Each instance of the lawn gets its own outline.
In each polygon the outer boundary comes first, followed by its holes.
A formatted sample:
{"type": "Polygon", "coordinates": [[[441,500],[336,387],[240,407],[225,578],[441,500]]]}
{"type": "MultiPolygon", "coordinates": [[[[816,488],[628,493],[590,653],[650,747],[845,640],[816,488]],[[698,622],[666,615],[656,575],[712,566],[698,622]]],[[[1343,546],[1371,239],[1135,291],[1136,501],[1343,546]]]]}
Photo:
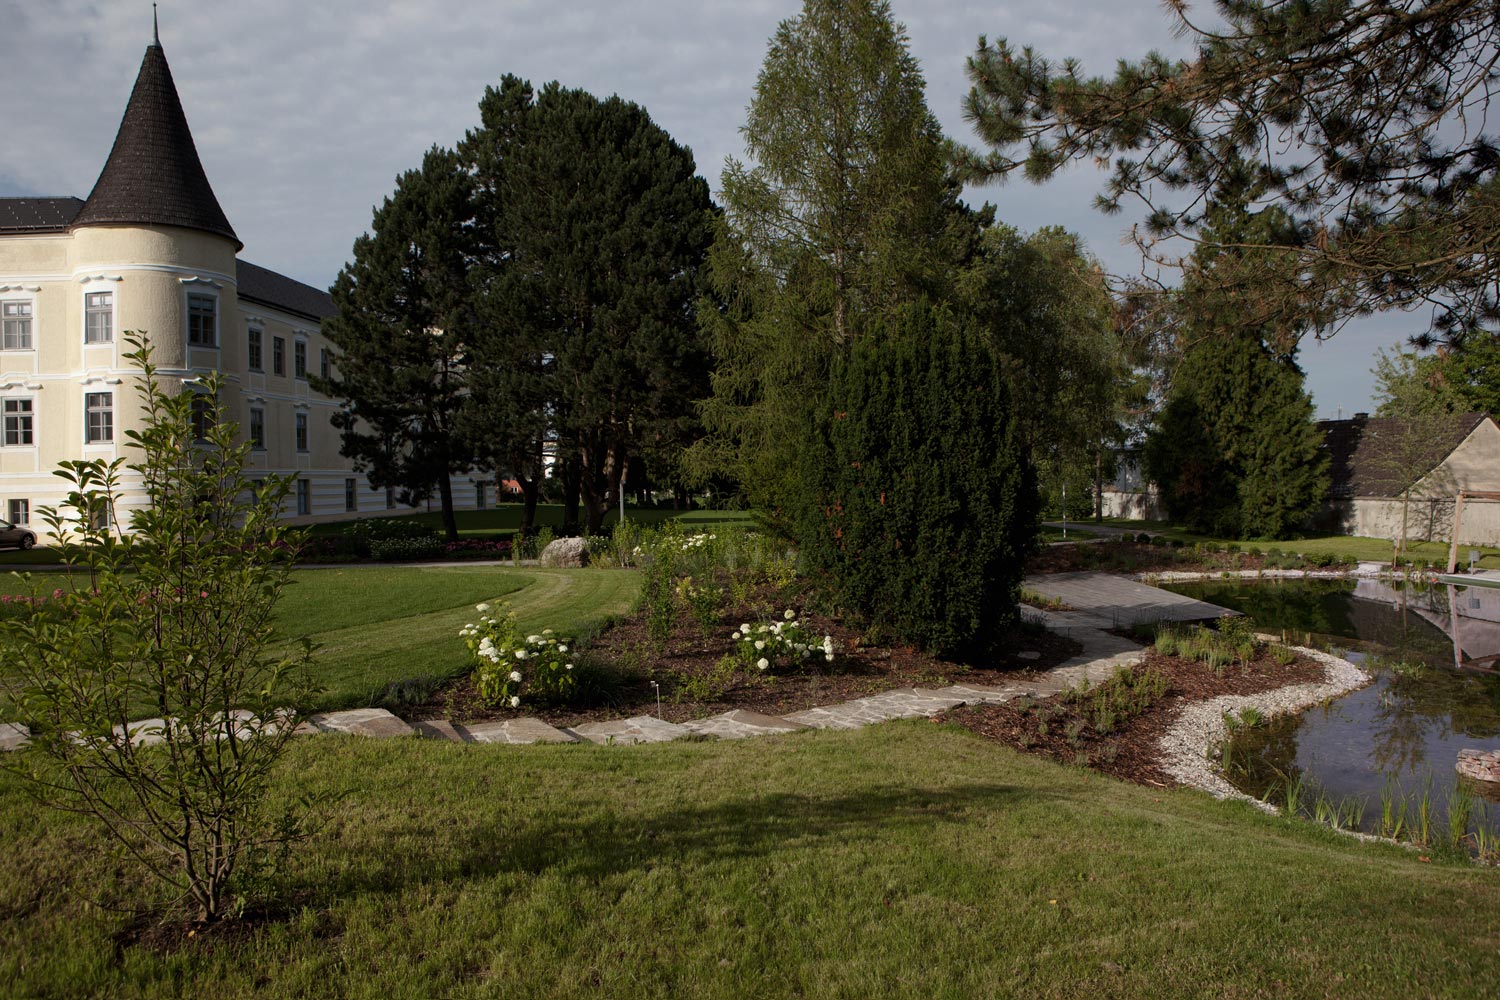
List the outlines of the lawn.
{"type": "MultiPolygon", "coordinates": [[[[1255,547],[1265,550],[1272,548],[1303,555],[1328,554],[1340,557],[1351,556],[1362,561],[1390,562],[1393,552],[1393,542],[1387,539],[1335,535],[1306,537],[1282,541],[1240,540],[1236,542],[1244,549],[1255,547]]],[[[1106,519],[1103,523],[1107,526],[1134,530],[1190,543],[1201,542],[1229,544],[1232,540],[1199,534],[1163,521],[1106,519]]],[[[1418,562],[1446,568],[1450,546],[1445,542],[1408,542],[1408,555],[1418,562]]],[[[1468,566],[1469,549],[1478,549],[1481,553],[1480,567],[1500,570],[1500,548],[1480,546],[1461,545],[1459,551],[1460,567],[1468,566]]]]}
{"type": "MultiPolygon", "coordinates": [[[[591,569],[582,570],[459,566],[449,567],[346,566],[295,571],[276,611],[276,630],[286,636],[308,635],[320,647],[314,655],[314,673],[323,690],[307,709],[362,707],[378,701],[393,682],[443,679],[468,669],[468,654],[456,632],[475,618],[475,604],[505,598],[523,630],[557,629],[579,634],[597,627],[610,617],[628,612],[636,600],[640,580],[634,571],[591,569]]],[[[66,577],[54,572],[36,575],[32,584],[43,593],[66,584],[66,577]]],[[[23,580],[0,576],[0,593],[28,593],[23,580]]]]}
{"type": "Polygon", "coordinates": [[[114,909],[152,901],[124,871],[87,848],[98,841],[77,818],[37,810],[6,776],[0,788],[0,975],[15,996],[681,997],[1300,996],[1354,997],[1485,996],[1500,973],[1500,878],[1494,871],[1451,865],[1190,793],[1138,787],[1015,753],[959,729],[923,721],[766,739],[631,747],[513,747],[321,737],[298,743],[285,763],[284,796],[331,790],[343,795],[319,838],[299,849],[274,882],[289,905],[241,929],[143,946],[134,933],[150,926],[114,909]]]}

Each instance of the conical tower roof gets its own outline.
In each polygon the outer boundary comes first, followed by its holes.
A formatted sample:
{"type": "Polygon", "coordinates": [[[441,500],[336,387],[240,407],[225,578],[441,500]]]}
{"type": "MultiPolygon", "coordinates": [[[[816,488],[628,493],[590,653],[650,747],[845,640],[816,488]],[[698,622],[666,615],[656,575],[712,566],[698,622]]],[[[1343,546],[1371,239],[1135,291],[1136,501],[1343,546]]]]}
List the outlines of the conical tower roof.
{"type": "Polygon", "coordinates": [[[242,246],[214,195],[199,158],[160,42],[148,46],[112,150],[89,197],[70,228],[94,225],[169,225],[211,232],[242,246]]]}

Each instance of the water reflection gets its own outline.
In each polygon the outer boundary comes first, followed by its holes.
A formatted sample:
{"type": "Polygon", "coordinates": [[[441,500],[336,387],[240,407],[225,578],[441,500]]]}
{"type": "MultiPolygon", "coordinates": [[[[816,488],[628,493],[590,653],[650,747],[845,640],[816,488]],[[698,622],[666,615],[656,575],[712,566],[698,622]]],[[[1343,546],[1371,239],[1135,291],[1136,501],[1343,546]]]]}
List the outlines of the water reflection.
{"type": "MultiPolygon", "coordinates": [[[[1399,794],[1414,804],[1425,795],[1431,800],[1435,823],[1446,823],[1445,808],[1457,779],[1454,766],[1461,747],[1500,751],[1500,675],[1494,669],[1500,648],[1500,589],[1433,587],[1373,580],[1350,581],[1220,582],[1174,585],[1170,589],[1246,613],[1265,631],[1286,632],[1289,639],[1339,651],[1364,665],[1376,678],[1369,687],[1295,716],[1280,719],[1235,738],[1228,752],[1227,768],[1234,783],[1256,797],[1274,796],[1289,778],[1302,780],[1308,787],[1335,800],[1362,799],[1376,807],[1367,810],[1363,826],[1374,829],[1381,795],[1399,794]]],[[[1500,788],[1477,789],[1486,798],[1500,794],[1500,788]]]]}

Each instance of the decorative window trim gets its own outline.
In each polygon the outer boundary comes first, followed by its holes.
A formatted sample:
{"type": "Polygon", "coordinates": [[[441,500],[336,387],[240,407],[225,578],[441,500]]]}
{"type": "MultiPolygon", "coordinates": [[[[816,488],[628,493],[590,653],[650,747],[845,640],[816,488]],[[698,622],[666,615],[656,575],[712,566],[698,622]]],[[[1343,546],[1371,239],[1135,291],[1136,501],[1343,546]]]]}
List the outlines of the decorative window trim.
{"type": "Polygon", "coordinates": [[[118,306],[118,296],[115,289],[95,290],[86,287],[83,292],[83,346],[88,347],[112,346],[116,341],[118,306]],[[90,328],[89,319],[97,310],[90,305],[90,298],[104,295],[109,296],[107,338],[102,340],[89,340],[90,328]]]}
{"type": "Polygon", "coordinates": [[[220,290],[223,286],[220,282],[204,277],[197,275],[179,277],[179,282],[185,286],[204,285],[220,290]]]}
{"type": "Polygon", "coordinates": [[[111,390],[84,393],[84,443],[86,447],[112,446],[115,442],[114,423],[114,394],[111,390]],[[101,433],[108,436],[93,437],[94,422],[92,418],[95,413],[106,415],[100,421],[101,433]],[[109,396],[107,407],[97,408],[90,405],[90,399],[94,396],[109,396]]]}
{"type": "Polygon", "coordinates": [[[123,282],[123,276],[115,274],[93,274],[91,275],[82,275],[76,276],[75,280],[80,284],[87,284],[100,281],[117,282],[123,282]]]}
{"type": "Polygon", "coordinates": [[[265,373],[265,329],[262,323],[252,320],[247,324],[246,347],[246,366],[248,371],[265,373]],[[259,339],[257,347],[258,359],[251,356],[251,347],[253,335],[258,335],[259,339]]]}
{"type": "MultiPolygon", "coordinates": [[[[34,395],[16,395],[0,397],[0,448],[37,448],[37,409],[34,395]],[[27,421],[26,432],[30,437],[30,442],[17,441],[11,444],[7,439],[9,435],[9,423],[11,415],[6,408],[6,404],[23,401],[28,404],[25,415],[27,421]]],[[[18,409],[15,415],[17,421],[17,438],[22,434],[20,420],[22,415],[18,409]]]]}
{"type": "MultiPolygon", "coordinates": [[[[184,347],[191,350],[219,350],[222,343],[222,306],[221,297],[216,293],[208,293],[193,287],[186,287],[183,295],[184,347]],[[192,340],[193,302],[194,298],[211,300],[213,304],[213,343],[197,343],[192,340]]],[[[204,281],[212,286],[216,289],[220,286],[216,283],[204,281]]]]}
{"type": "Polygon", "coordinates": [[[38,342],[38,321],[37,298],[35,292],[23,295],[12,295],[7,298],[0,298],[0,330],[3,330],[6,323],[24,320],[27,325],[27,346],[6,347],[0,338],[0,350],[8,352],[36,352],[38,342]],[[23,305],[27,308],[25,316],[8,317],[4,315],[5,308],[14,305],[23,305]]]}

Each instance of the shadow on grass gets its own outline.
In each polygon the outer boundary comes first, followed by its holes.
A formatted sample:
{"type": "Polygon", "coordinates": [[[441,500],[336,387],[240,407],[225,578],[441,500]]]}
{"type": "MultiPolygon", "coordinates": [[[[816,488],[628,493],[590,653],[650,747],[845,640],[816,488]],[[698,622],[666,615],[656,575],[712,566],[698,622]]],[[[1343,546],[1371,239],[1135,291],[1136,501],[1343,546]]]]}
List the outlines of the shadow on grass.
{"type": "Polygon", "coordinates": [[[834,796],[776,793],[677,808],[615,811],[603,805],[587,818],[549,818],[527,821],[518,829],[487,817],[466,830],[447,833],[452,850],[424,851],[431,841],[421,836],[401,837],[401,845],[382,854],[379,866],[349,872],[318,889],[306,885],[316,895],[336,895],[402,891],[414,883],[440,882],[456,878],[481,878],[509,872],[537,875],[549,872],[568,878],[590,881],[666,865],[686,869],[740,862],[786,851],[821,850],[833,844],[845,849],[944,824],[967,822],[973,810],[992,810],[1010,804],[1057,798],[1056,792],[984,783],[937,790],[892,787],[834,796]]]}

